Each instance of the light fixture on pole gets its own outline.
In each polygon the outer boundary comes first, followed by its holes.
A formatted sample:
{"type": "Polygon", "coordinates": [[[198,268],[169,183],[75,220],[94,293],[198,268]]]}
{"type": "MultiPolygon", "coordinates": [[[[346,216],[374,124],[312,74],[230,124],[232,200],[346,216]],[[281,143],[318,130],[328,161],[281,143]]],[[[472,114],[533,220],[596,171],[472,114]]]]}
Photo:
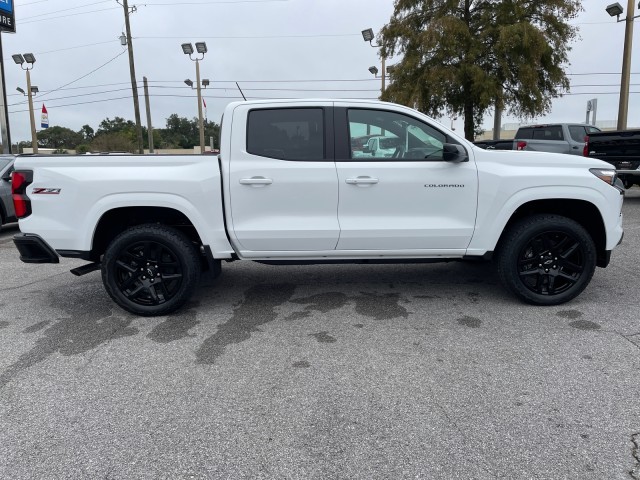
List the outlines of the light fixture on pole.
{"type": "MultiPolygon", "coordinates": [[[[33,95],[38,92],[38,88],[31,86],[30,70],[32,70],[36,61],[35,56],[31,53],[24,54],[15,54],[11,56],[16,64],[20,65],[22,69],[26,71],[27,87],[27,93],[29,107],[32,143],[33,153],[37,155],[38,151],[37,136],[36,132],[34,112],[33,101],[33,95]]],[[[19,91],[24,94],[24,90],[18,88],[19,91]]]]}
{"type": "MultiPolygon", "coordinates": [[[[377,48],[381,48],[381,45],[375,45],[372,43],[374,39],[373,29],[369,28],[362,31],[362,36],[365,42],[369,42],[372,47],[377,48]]],[[[385,57],[381,55],[381,62],[382,66],[381,71],[382,71],[381,80],[381,92],[383,93],[385,90],[385,61],[386,61],[385,57]]],[[[369,71],[373,73],[370,66],[369,71]]]]}
{"type": "MultiPolygon", "coordinates": [[[[607,6],[605,10],[610,16],[616,17],[617,22],[626,21],[625,31],[623,57],[621,76],[620,95],[618,117],[617,130],[625,130],[627,127],[628,105],[629,98],[630,74],[633,33],[633,23],[634,19],[640,17],[640,15],[634,16],[635,0],[628,0],[627,16],[621,20],[620,16],[624,11],[623,7],[617,2],[607,6]]],[[[637,7],[640,8],[640,2],[637,7]]]]}
{"type": "MultiPolygon", "coordinates": [[[[38,92],[39,94],[39,88],[36,86],[31,86],[31,93],[35,96],[38,92]]],[[[20,87],[17,87],[16,90],[22,94],[26,96],[27,96],[27,92],[25,92],[25,90],[20,87]]]]}
{"type": "MultiPolygon", "coordinates": [[[[181,46],[184,54],[189,56],[190,59],[196,63],[196,86],[198,102],[199,134],[200,132],[200,150],[202,154],[205,153],[204,125],[202,103],[200,72],[199,62],[203,59],[208,50],[205,42],[196,42],[196,51],[201,57],[192,58],[194,51],[193,45],[190,43],[183,43],[181,46]]],[[[193,88],[193,82],[188,79],[184,82],[191,88],[193,88]]],[[[205,80],[208,84],[202,86],[206,88],[209,84],[209,80],[205,80]]]]}

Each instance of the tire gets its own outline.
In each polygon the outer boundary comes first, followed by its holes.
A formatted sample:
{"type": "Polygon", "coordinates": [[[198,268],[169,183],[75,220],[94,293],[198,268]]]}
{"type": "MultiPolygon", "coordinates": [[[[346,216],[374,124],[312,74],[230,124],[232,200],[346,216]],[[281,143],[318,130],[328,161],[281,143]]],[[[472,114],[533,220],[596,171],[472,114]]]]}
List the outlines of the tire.
{"type": "Polygon", "coordinates": [[[584,227],[573,220],[558,215],[542,214],[522,219],[510,227],[506,232],[500,244],[497,257],[498,274],[505,287],[526,303],[537,305],[558,305],[569,301],[581,293],[589,283],[594,273],[596,265],[596,250],[594,241],[584,227]]]}
{"type": "Polygon", "coordinates": [[[201,265],[196,247],[182,232],[166,226],[154,224],[147,224],[130,228],[117,236],[107,247],[102,263],[102,281],[107,292],[118,305],[127,311],[142,316],[156,316],[168,314],[178,309],[190,298],[198,284],[201,271],[201,265]]]}

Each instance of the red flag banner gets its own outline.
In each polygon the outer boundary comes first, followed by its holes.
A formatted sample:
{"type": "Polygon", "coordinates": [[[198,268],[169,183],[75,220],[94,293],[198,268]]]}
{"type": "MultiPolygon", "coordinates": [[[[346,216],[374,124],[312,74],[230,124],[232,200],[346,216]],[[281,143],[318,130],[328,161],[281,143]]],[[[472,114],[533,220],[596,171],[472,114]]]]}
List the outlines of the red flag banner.
{"type": "Polygon", "coordinates": [[[45,129],[49,127],[49,121],[48,112],[45,105],[43,104],[41,112],[41,129],[45,129]]]}

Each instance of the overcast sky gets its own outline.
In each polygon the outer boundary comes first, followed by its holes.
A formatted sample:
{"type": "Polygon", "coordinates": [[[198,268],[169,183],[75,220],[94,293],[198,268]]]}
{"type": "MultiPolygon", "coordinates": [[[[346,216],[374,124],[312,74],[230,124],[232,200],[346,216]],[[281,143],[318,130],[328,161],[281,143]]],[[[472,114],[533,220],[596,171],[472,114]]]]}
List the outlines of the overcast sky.
{"type": "MultiPolygon", "coordinates": [[[[380,64],[376,49],[363,41],[360,31],[370,27],[377,33],[393,13],[393,0],[151,0],[138,2],[129,0],[138,9],[131,17],[136,74],[142,88],[142,77],[146,76],[150,83],[152,122],[161,129],[172,112],[190,118],[197,116],[196,94],[183,83],[188,78],[195,80],[195,65],[181,50],[180,43],[206,41],[209,51],[201,64],[201,76],[211,80],[211,85],[204,93],[208,118],[218,122],[225,105],[240,98],[234,82],[238,81],[247,98],[377,98],[381,82],[368,72],[368,66],[380,64]]],[[[35,98],[36,120],[39,129],[41,106],[45,104],[49,112],[50,123],[78,130],[86,123],[96,129],[101,120],[118,116],[134,120],[128,57],[118,38],[124,30],[123,8],[114,0],[15,0],[17,34],[2,34],[12,142],[30,139],[28,109],[25,97],[16,92],[16,87],[26,88],[25,74],[10,56],[15,53],[34,53],[37,60],[32,75],[32,84],[39,86],[40,92],[35,98]]],[[[568,70],[572,85],[571,94],[554,101],[552,113],[536,121],[584,121],[587,100],[598,98],[598,120],[615,120],[617,116],[624,27],[609,17],[603,8],[613,0],[585,0],[583,13],[573,23],[579,24],[581,39],[573,44],[568,70]]],[[[636,19],[628,122],[630,127],[640,127],[640,29],[636,19]]],[[[140,96],[142,120],[145,125],[144,97],[140,96]]],[[[461,119],[453,122],[459,132],[463,129],[461,119]]],[[[488,115],[484,124],[491,129],[493,120],[488,115]]],[[[503,123],[518,122],[516,118],[504,117],[503,123]]],[[[442,122],[450,126],[450,119],[444,118],[442,122]]]]}

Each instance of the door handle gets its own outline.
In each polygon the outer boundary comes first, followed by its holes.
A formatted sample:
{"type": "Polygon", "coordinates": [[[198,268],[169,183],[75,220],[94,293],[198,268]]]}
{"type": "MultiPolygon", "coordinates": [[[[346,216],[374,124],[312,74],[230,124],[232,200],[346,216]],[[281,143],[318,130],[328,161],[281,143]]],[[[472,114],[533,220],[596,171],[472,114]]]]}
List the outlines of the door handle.
{"type": "Polygon", "coordinates": [[[273,183],[272,179],[259,176],[255,176],[257,177],[248,178],[244,178],[239,180],[239,183],[243,185],[269,185],[273,183]]]}
{"type": "Polygon", "coordinates": [[[375,184],[379,183],[379,179],[371,177],[365,176],[359,176],[361,177],[353,178],[348,178],[344,181],[348,184],[353,185],[368,185],[375,184]]]}
{"type": "Polygon", "coordinates": [[[574,146],[571,148],[575,149],[579,149],[579,146],[574,146]]]}

